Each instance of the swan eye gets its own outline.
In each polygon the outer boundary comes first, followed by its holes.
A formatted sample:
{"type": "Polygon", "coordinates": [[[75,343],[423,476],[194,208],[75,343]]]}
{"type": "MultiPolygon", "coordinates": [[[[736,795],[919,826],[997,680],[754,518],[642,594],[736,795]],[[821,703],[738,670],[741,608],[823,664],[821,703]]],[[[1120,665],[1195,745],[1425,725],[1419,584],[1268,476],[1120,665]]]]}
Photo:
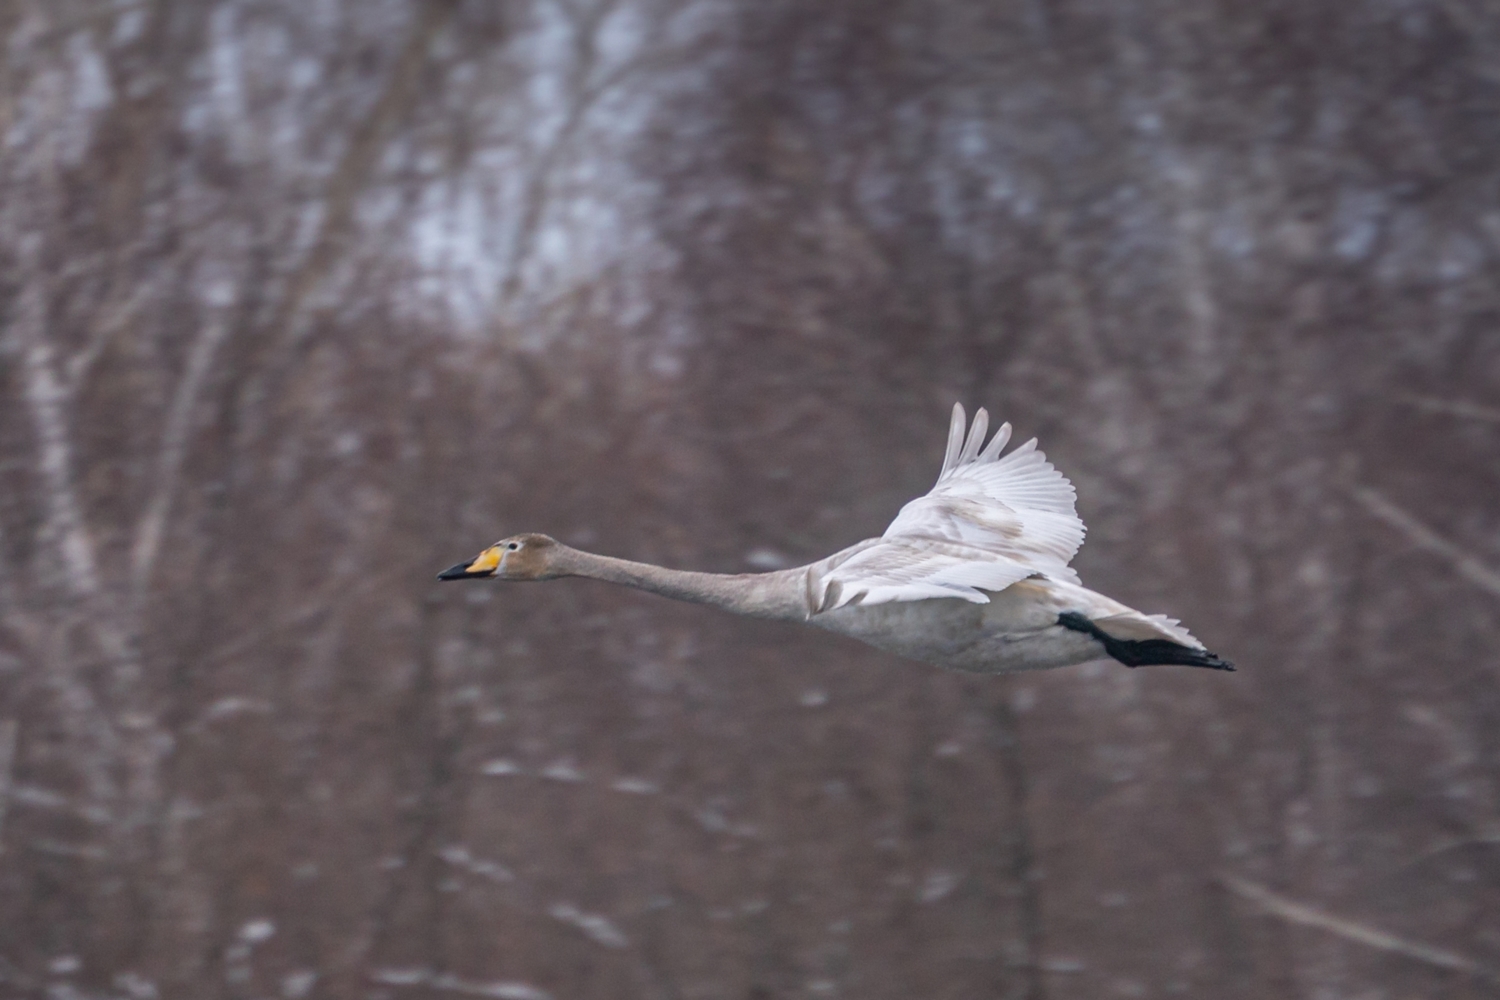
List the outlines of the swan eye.
{"type": "Polygon", "coordinates": [[[511,551],[515,551],[520,548],[520,544],[516,542],[511,542],[507,545],[507,549],[511,551]]]}

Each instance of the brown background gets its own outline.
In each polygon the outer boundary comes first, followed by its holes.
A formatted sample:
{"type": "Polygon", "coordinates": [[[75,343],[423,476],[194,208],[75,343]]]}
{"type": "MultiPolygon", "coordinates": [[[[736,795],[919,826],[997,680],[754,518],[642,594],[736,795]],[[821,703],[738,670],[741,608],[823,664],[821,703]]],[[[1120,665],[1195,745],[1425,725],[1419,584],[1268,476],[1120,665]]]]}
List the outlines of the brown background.
{"type": "Polygon", "coordinates": [[[1485,0],[1182,2],[1178,0],[465,0],[9,0],[0,18],[0,991],[15,998],[955,998],[1387,998],[1500,996],[1500,290],[1500,12],[1485,0]],[[584,581],[529,587],[436,585],[433,573],[510,531],[537,530],[610,554],[725,572],[792,564],[879,532],[904,500],[930,486],[955,398],[1034,433],[1076,485],[1091,538],[1076,562],[1087,583],[1144,609],[1178,614],[1240,673],[1091,665],[1027,677],[966,677],[896,660],[810,629],[748,621],[584,581]]]}

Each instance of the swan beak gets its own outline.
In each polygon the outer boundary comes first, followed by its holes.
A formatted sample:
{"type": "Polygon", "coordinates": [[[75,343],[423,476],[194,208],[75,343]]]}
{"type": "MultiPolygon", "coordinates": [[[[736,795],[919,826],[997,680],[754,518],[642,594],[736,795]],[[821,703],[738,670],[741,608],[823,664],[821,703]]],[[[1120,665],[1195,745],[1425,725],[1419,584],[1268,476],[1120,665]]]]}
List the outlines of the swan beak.
{"type": "Polygon", "coordinates": [[[472,562],[456,564],[438,575],[437,579],[445,581],[450,580],[485,578],[492,576],[500,561],[499,547],[492,547],[483,551],[472,562]]]}

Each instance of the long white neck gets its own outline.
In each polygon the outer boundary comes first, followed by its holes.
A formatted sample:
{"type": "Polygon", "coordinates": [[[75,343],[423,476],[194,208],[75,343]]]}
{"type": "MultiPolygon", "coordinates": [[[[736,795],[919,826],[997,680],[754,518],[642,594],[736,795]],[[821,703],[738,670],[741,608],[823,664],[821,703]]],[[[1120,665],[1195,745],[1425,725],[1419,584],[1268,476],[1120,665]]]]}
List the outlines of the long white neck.
{"type": "Polygon", "coordinates": [[[709,605],[747,616],[802,621],[808,616],[804,568],[756,574],[718,574],[675,570],[644,563],[615,558],[561,546],[552,561],[553,572],[559,576],[577,576],[625,585],[677,600],[709,605]]]}

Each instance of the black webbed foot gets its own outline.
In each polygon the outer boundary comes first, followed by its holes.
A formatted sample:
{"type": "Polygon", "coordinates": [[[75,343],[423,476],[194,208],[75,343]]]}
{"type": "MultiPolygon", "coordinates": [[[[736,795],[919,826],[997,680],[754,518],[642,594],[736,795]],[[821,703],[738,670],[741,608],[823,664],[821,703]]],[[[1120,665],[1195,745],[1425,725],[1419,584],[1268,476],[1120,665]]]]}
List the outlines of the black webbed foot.
{"type": "Polygon", "coordinates": [[[1204,649],[1197,649],[1164,639],[1132,640],[1115,639],[1081,613],[1069,611],[1059,615],[1058,624],[1071,630],[1088,634],[1100,642],[1109,656],[1129,667],[1149,665],[1182,665],[1229,671],[1235,671],[1234,664],[1204,649]]]}

